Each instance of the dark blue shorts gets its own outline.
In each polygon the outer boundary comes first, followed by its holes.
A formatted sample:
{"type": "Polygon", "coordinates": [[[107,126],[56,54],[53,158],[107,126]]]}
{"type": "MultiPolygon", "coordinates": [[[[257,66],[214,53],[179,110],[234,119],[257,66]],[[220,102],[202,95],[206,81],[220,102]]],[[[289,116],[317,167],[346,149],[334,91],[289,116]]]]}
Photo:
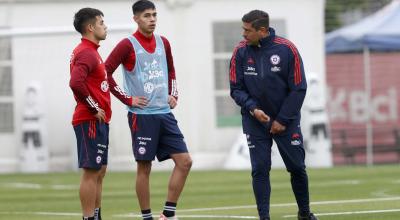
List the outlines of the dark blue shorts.
{"type": "Polygon", "coordinates": [[[159,161],[169,159],[171,154],[184,153],[188,152],[186,144],[184,141],[184,137],[181,132],[177,124],[177,121],[172,113],[162,114],[137,114],[129,112],[128,115],[129,126],[131,131],[132,143],[132,147],[136,161],[149,161],[154,160],[156,155],[159,161]]]}
{"type": "Polygon", "coordinates": [[[97,121],[88,121],[74,126],[77,142],[78,158],[79,168],[86,168],[99,170],[103,165],[107,165],[108,161],[108,155],[109,133],[109,125],[105,123],[100,123],[97,121]]]}

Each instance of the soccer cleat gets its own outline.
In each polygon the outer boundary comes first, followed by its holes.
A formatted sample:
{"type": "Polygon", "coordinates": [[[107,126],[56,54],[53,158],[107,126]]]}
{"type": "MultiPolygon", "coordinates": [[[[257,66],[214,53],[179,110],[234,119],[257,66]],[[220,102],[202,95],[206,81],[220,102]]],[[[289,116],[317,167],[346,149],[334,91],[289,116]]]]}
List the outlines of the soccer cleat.
{"type": "Polygon", "coordinates": [[[169,217],[167,217],[163,214],[161,214],[159,220],[177,220],[179,219],[175,216],[169,217]]]}
{"type": "Polygon", "coordinates": [[[298,220],[318,220],[318,218],[312,213],[311,213],[307,216],[300,216],[302,215],[298,214],[298,220]]]}

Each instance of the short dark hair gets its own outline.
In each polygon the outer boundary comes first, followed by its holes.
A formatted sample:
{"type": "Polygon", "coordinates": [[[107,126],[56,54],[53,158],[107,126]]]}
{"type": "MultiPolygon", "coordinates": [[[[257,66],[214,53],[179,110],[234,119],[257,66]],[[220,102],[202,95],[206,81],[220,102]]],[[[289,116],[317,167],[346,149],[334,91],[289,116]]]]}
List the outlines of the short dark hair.
{"type": "Polygon", "coordinates": [[[96,17],[99,16],[104,16],[104,15],[100,10],[92,8],[83,8],[76,12],[74,16],[74,20],[73,24],[75,28],[76,31],[82,34],[85,32],[85,26],[89,23],[93,23],[96,21],[96,17]]]}
{"type": "Polygon", "coordinates": [[[268,13],[261,10],[253,10],[249,12],[242,17],[242,21],[246,23],[251,23],[253,28],[257,29],[258,31],[261,27],[265,27],[267,30],[269,27],[269,17],[268,13]]]}
{"type": "Polygon", "coordinates": [[[155,7],[154,3],[148,0],[137,0],[132,6],[132,10],[134,15],[138,15],[137,14],[142,12],[148,9],[155,9],[155,7]]]}

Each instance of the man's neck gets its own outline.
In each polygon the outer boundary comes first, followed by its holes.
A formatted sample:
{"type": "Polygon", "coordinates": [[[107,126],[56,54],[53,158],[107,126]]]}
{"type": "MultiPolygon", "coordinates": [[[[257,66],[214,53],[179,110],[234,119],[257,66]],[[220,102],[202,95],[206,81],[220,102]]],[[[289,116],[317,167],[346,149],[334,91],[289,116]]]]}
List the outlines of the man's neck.
{"type": "Polygon", "coordinates": [[[140,29],[138,29],[141,34],[147,38],[151,38],[153,35],[153,33],[152,32],[148,33],[145,32],[140,29]]]}
{"type": "Polygon", "coordinates": [[[270,37],[270,33],[268,30],[267,32],[261,35],[261,39],[264,38],[268,37],[269,35],[270,37]]]}

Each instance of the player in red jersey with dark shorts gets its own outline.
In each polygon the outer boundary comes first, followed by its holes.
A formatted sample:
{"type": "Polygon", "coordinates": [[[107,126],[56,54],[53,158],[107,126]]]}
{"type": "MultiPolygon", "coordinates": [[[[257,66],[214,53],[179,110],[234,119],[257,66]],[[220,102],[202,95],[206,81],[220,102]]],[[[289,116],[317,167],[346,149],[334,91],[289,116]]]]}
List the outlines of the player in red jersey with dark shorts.
{"type": "Polygon", "coordinates": [[[157,157],[161,161],[172,158],[175,165],[169,181],[168,192],[163,212],[160,215],[160,220],[177,220],[175,213],[178,200],[182,191],[192,163],[184,138],[178,126],[177,121],[171,111],[176,106],[178,96],[175,77],[175,71],[169,42],[165,37],[154,34],[157,18],[157,12],[154,4],[147,0],[139,0],[132,5],[133,19],[138,25],[138,29],[135,33],[120,41],[106,60],[106,67],[110,84],[110,89],[113,94],[119,95],[121,91],[114,89],[116,84],[111,75],[121,63],[124,80],[124,91],[134,99],[134,106],[128,106],[128,120],[132,138],[132,148],[137,163],[136,186],[136,193],[144,220],[153,220],[150,205],[149,177],[153,160],[157,157]]]}
{"type": "Polygon", "coordinates": [[[99,10],[91,8],[83,8],[75,14],[74,21],[74,27],[82,36],[81,42],[74,50],[71,57],[70,66],[70,73],[71,77],[69,83],[77,103],[73,116],[72,123],[76,134],[79,166],[83,170],[81,178],[79,193],[80,197],[83,219],[92,220],[101,220],[100,208],[101,206],[102,182],[106,172],[108,157],[108,149],[109,123],[111,116],[111,105],[109,88],[105,66],[97,50],[99,46],[99,42],[106,39],[107,32],[107,28],[103,20],[103,13],[99,10]]]}

